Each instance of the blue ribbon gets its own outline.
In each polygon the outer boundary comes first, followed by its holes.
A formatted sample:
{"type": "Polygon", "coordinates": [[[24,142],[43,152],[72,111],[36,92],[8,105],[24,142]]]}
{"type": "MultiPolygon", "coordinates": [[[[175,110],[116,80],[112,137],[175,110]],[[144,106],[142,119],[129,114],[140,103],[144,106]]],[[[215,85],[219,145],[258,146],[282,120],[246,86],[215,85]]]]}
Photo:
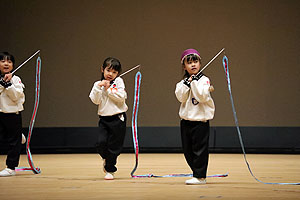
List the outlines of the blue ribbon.
{"type": "Polygon", "coordinates": [[[16,168],[17,171],[29,171],[31,170],[36,174],[42,173],[41,172],[40,168],[34,166],[33,160],[32,157],[30,150],[30,142],[34,125],[37,112],[39,103],[40,93],[40,83],[41,65],[41,60],[40,55],[37,59],[36,66],[36,81],[35,94],[35,98],[34,107],[30,123],[29,128],[27,139],[26,148],[28,162],[31,168],[21,167],[16,168]]]}
{"type": "Polygon", "coordinates": [[[138,166],[138,158],[139,150],[137,126],[137,119],[139,103],[140,93],[141,78],[142,76],[139,70],[136,74],[135,79],[135,86],[134,101],[132,117],[132,131],[134,148],[136,157],[136,161],[135,166],[131,173],[132,178],[133,177],[135,176],[134,173],[136,170],[138,166]]]}
{"type": "Polygon", "coordinates": [[[264,182],[258,179],[253,173],[251,169],[250,165],[247,160],[246,155],[245,148],[244,146],[242,137],[238,122],[237,116],[234,104],[231,88],[231,86],[229,74],[228,58],[225,56],[223,58],[223,65],[226,76],[227,83],[230,96],[231,103],[234,119],[238,134],[239,139],[243,154],[245,162],[247,166],[250,173],[255,180],[261,183],[265,184],[269,184],[288,185],[300,185],[300,183],[272,183],[264,182]]]}

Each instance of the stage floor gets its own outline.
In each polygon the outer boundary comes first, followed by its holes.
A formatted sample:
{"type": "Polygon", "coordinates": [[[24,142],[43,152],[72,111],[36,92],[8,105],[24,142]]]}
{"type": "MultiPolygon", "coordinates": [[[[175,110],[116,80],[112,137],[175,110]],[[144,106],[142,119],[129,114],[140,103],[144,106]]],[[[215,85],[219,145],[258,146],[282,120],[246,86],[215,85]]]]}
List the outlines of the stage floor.
{"type": "MultiPolygon", "coordinates": [[[[191,186],[185,184],[186,177],[160,178],[139,178],[135,179],[130,177],[130,173],[135,164],[135,154],[121,154],[117,162],[118,171],[115,175],[115,180],[107,181],[103,179],[104,175],[102,168],[102,161],[98,154],[39,154],[33,156],[35,166],[41,168],[42,173],[36,175],[31,172],[17,172],[17,175],[13,177],[0,177],[0,199],[3,200],[27,199],[60,200],[68,199],[72,200],[97,199],[139,199],[143,200],[148,199],[243,199],[300,199],[300,185],[267,185],[255,181],[249,173],[242,154],[210,154],[210,158],[208,171],[208,175],[229,173],[229,176],[224,178],[207,178],[207,184],[191,186]]],[[[249,154],[247,157],[254,174],[261,180],[265,182],[300,182],[300,155],[249,154]]],[[[156,175],[161,175],[185,173],[191,173],[182,154],[140,154],[137,175],[152,173],[156,175]]],[[[20,166],[28,167],[26,154],[21,156],[20,166]]],[[[4,168],[6,156],[0,154],[0,169],[4,168]]]]}

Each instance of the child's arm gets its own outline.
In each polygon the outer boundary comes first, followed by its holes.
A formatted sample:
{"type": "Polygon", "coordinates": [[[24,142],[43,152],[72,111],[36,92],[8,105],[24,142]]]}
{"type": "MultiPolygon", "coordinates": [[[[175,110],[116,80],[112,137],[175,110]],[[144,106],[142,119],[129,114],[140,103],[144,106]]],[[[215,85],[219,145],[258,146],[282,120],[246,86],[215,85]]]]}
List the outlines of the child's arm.
{"type": "Polygon", "coordinates": [[[190,90],[189,83],[187,81],[184,80],[180,81],[180,82],[176,84],[175,94],[178,100],[178,101],[182,103],[187,101],[189,94],[190,90]]]}
{"type": "Polygon", "coordinates": [[[7,96],[12,100],[12,101],[17,102],[22,98],[24,98],[24,95],[23,88],[25,88],[19,77],[15,77],[17,78],[11,79],[10,78],[11,84],[9,87],[5,88],[7,96]]]}
{"type": "Polygon", "coordinates": [[[89,95],[89,96],[91,100],[94,104],[99,105],[101,102],[102,97],[104,92],[106,92],[105,88],[103,87],[101,87],[105,85],[103,85],[101,86],[101,81],[96,81],[98,82],[95,82],[91,91],[89,95]]]}
{"type": "Polygon", "coordinates": [[[12,85],[10,81],[12,78],[12,74],[11,73],[7,73],[9,74],[5,74],[2,78],[1,76],[0,83],[0,85],[5,88],[7,88],[12,85]]]}
{"type": "Polygon", "coordinates": [[[210,81],[207,77],[203,77],[198,80],[193,80],[191,83],[191,88],[195,97],[197,101],[202,102],[206,102],[210,100],[211,99],[210,92],[211,88],[210,87],[210,81]]]}
{"type": "Polygon", "coordinates": [[[9,82],[12,78],[12,74],[10,73],[6,74],[5,74],[3,79],[5,82],[9,82]]]}
{"type": "Polygon", "coordinates": [[[117,78],[107,90],[108,96],[113,100],[117,102],[124,102],[126,100],[127,96],[127,94],[125,90],[125,85],[122,79],[121,78],[117,78]]]}

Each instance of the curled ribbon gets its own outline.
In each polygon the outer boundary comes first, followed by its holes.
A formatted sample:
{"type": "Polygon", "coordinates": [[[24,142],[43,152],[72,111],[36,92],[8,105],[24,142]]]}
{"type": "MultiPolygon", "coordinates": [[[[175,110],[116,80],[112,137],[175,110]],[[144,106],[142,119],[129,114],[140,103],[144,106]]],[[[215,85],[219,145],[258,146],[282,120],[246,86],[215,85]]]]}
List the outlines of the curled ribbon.
{"type": "Polygon", "coordinates": [[[40,82],[41,64],[41,59],[39,55],[36,62],[36,81],[35,94],[35,98],[34,107],[30,123],[29,128],[27,139],[26,148],[28,162],[30,166],[30,168],[26,167],[20,167],[16,168],[16,171],[31,171],[31,170],[36,174],[42,173],[41,172],[40,168],[34,166],[33,160],[32,157],[30,150],[30,142],[34,125],[37,112],[39,103],[40,93],[40,82]]]}
{"type": "Polygon", "coordinates": [[[139,147],[138,143],[137,124],[137,119],[139,103],[140,93],[141,78],[142,76],[139,70],[136,74],[135,79],[135,86],[134,101],[132,117],[132,131],[134,148],[135,152],[136,160],[135,166],[132,171],[131,174],[132,177],[135,177],[134,173],[136,170],[138,166],[138,161],[139,147]]]}
{"type": "Polygon", "coordinates": [[[247,161],[245,149],[242,138],[241,132],[239,127],[238,120],[234,104],[231,88],[231,86],[229,74],[228,58],[224,55],[223,60],[223,65],[226,77],[228,87],[228,91],[229,91],[232,108],[235,124],[236,126],[239,139],[243,154],[245,162],[247,166],[250,173],[255,180],[261,183],[266,184],[270,184],[287,185],[300,185],[300,183],[272,183],[264,182],[258,179],[253,173],[250,166],[249,162],[247,161]]]}

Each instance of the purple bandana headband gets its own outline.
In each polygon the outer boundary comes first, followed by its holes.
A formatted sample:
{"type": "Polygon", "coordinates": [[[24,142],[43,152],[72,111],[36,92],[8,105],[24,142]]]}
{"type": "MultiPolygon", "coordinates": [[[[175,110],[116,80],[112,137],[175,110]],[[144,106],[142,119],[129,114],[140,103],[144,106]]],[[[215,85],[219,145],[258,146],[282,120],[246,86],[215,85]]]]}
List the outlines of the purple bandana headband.
{"type": "Polygon", "coordinates": [[[183,52],[181,56],[181,62],[183,65],[183,62],[186,57],[187,56],[192,54],[197,56],[201,59],[200,55],[198,51],[194,49],[187,49],[184,51],[183,52]]]}

